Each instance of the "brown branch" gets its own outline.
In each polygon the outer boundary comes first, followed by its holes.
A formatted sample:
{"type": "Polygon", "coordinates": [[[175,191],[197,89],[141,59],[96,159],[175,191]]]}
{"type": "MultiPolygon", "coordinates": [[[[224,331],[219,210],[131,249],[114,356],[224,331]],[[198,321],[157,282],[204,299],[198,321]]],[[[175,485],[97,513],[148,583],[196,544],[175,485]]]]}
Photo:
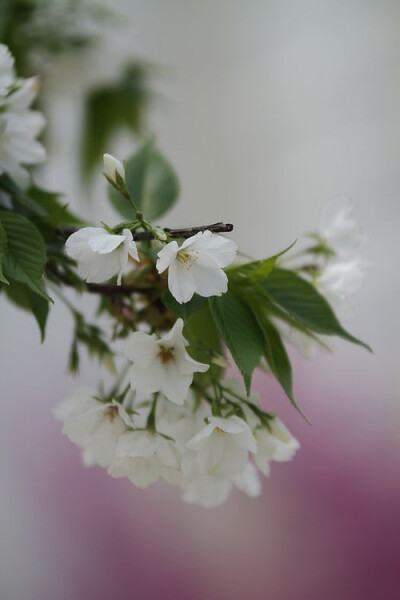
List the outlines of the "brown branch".
{"type": "Polygon", "coordinates": [[[131,284],[123,284],[119,285],[113,284],[102,284],[86,283],[86,289],[89,293],[100,294],[104,296],[129,295],[135,293],[139,293],[144,295],[148,295],[153,292],[154,288],[146,288],[138,286],[131,284]]]}
{"type": "MultiPolygon", "coordinates": [[[[214,233],[230,233],[233,229],[233,225],[228,223],[219,222],[213,224],[188,228],[164,228],[164,231],[169,234],[172,238],[188,238],[199,232],[202,232],[208,230],[214,233]]],[[[145,241],[154,239],[154,235],[153,232],[132,230],[133,237],[135,241],[145,241]]],[[[59,231],[62,236],[66,238],[68,237],[78,229],[76,228],[60,228],[59,231]]]]}

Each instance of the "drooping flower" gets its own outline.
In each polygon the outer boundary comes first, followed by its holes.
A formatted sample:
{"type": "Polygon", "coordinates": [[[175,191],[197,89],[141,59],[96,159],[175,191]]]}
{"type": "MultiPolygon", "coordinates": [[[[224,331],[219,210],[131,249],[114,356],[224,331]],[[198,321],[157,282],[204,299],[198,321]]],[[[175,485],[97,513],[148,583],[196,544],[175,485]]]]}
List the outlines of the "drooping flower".
{"type": "Polygon", "coordinates": [[[243,472],[238,475],[234,476],[232,480],[236,487],[247,494],[249,496],[254,498],[259,496],[261,493],[261,483],[258,470],[253,463],[249,461],[246,466],[243,472]]]}
{"type": "Polygon", "coordinates": [[[212,508],[223,504],[227,499],[232,489],[233,485],[229,478],[216,477],[215,475],[205,473],[200,471],[195,452],[189,451],[183,456],[182,463],[182,476],[183,500],[188,503],[200,505],[205,508],[212,508]]]}
{"type": "Polygon", "coordinates": [[[64,422],[63,433],[73,442],[83,450],[83,462],[88,466],[96,464],[107,468],[115,459],[116,445],[120,435],[127,430],[127,426],[132,426],[131,419],[122,406],[115,402],[103,403],[93,397],[89,390],[83,389],[78,391],[58,406],[55,412],[55,416],[64,422]]]}
{"type": "Polygon", "coordinates": [[[192,359],[186,351],[187,341],[182,334],[183,326],[183,319],[178,319],[169,333],[160,338],[155,334],[150,335],[142,332],[136,332],[131,335],[125,346],[125,354],[133,363],[130,373],[132,387],[140,393],[153,393],[161,391],[170,401],[182,405],[187,396],[195,372],[204,372],[210,367],[192,359]]]}
{"type": "Polygon", "coordinates": [[[236,416],[226,418],[218,417],[210,417],[206,426],[186,444],[189,449],[196,451],[197,464],[201,473],[212,476],[225,478],[234,476],[243,472],[247,464],[249,452],[257,452],[257,443],[247,423],[242,419],[236,416]]]}
{"type": "Polygon", "coordinates": [[[321,293],[335,309],[339,310],[346,306],[346,302],[349,296],[355,293],[361,286],[364,279],[366,265],[364,260],[360,257],[349,258],[347,259],[335,259],[327,262],[319,274],[316,280],[317,287],[321,293]]]}
{"type": "Polygon", "coordinates": [[[29,174],[25,167],[37,164],[43,161],[46,156],[44,148],[36,139],[43,129],[46,121],[40,112],[31,110],[29,108],[36,96],[39,87],[37,78],[23,79],[16,79],[14,71],[14,61],[6,46],[0,44],[0,174],[5,172],[21,187],[26,188],[29,184],[29,174]]]}
{"type": "Polygon", "coordinates": [[[160,434],[146,430],[126,431],[119,437],[116,448],[115,459],[108,469],[108,473],[114,477],[126,477],[137,487],[144,488],[161,478],[172,484],[178,483],[180,476],[180,465],[177,451],[173,443],[160,434]]]}
{"type": "Polygon", "coordinates": [[[125,170],[124,166],[121,162],[113,156],[109,154],[104,154],[103,159],[104,173],[107,179],[118,187],[119,187],[120,182],[125,182],[125,170]]]}
{"type": "Polygon", "coordinates": [[[68,255],[78,262],[78,274],[89,283],[101,283],[106,281],[118,273],[118,285],[120,285],[123,272],[128,264],[130,258],[139,262],[139,257],[137,247],[130,230],[125,228],[120,235],[108,233],[104,228],[86,227],[80,229],[71,235],[67,239],[65,248],[68,255]]]}
{"type": "Polygon", "coordinates": [[[166,244],[158,254],[157,269],[160,274],[168,269],[168,285],[171,293],[179,303],[188,302],[195,293],[205,297],[220,295],[227,291],[227,277],[223,269],[233,262],[238,248],[233,241],[211,232],[207,230],[196,234],[184,241],[180,247],[176,241],[166,244]]]}
{"type": "Polygon", "coordinates": [[[257,469],[251,461],[246,462],[242,471],[234,475],[209,472],[205,472],[199,463],[196,451],[189,450],[183,455],[182,462],[182,478],[183,500],[189,503],[199,505],[207,508],[211,508],[220,505],[226,501],[231,492],[235,487],[242,491],[251,497],[256,497],[260,495],[261,491],[261,484],[257,469]]]}
{"type": "Polygon", "coordinates": [[[322,212],[320,219],[319,234],[323,239],[328,248],[334,252],[335,256],[341,257],[346,256],[353,256],[361,248],[365,241],[365,236],[358,224],[353,215],[353,206],[350,200],[344,196],[336,196],[327,203],[322,212]]]}
{"type": "Polygon", "coordinates": [[[254,459],[257,466],[264,475],[268,476],[270,472],[269,462],[273,461],[284,462],[292,460],[300,446],[299,442],[295,439],[279,419],[275,418],[269,421],[269,430],[265,427],[260,427],[256,428],[254,435],[257,442],[258,450],[254,455],[254,459]]]}

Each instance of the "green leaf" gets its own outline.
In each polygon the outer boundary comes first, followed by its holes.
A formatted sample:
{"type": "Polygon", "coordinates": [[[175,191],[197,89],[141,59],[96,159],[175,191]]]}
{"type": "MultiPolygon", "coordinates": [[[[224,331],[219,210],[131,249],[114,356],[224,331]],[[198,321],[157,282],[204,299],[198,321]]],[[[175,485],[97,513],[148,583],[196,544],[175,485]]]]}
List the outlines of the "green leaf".
{"type": "Polygon", "coordinates": [[[268,293],[271,299],[302,325],[317,333],[325,335],[336,335],[346,340],[362,346],[371,351],[368,345],[351,335],[343,328],[329,304],[313,285],[292,271],[275,267],[266,280],[261,285],[268,293]]]}
{"type": "Polygon", "coordinates": [[[49,312],[49,302],[37,294],[27,290],[27,295],[29,304],[32,312],[38,324],[40,330],[41,336],[41,341],[43,342],[45,338],[45,329],[49,312]]]}
{"type": "Polygon", "coordinates": [[[304,414],[294,399],[293,390],[292,369],[290,360],[280,334],[277,329],[268,317],[268,311],[261,305],[257,302],[252,301],[250,305],[263,332],[264,338],[264,355],[267,363],[288,397],[295,408],[306,418],[304,414]]]}
{"type": "Polygon", "coordinates": [[[284,322],[292,328],[297,330],[314,340],[318,344],[327,351],[331,350],[318,336],[305,326],[296,318],[294,318],[288,313],[272,301],[268,293],[264,289],[258,286],[254,291],[254,295],[258,297],[258,301],[262,304],[271,317],[273,316],[284,322]]]}
{"type": "Polygon", "coordinates": [[[166,307],[173,311],[177,316],[183,319],[186,324],[192,316],[206,305],[207,299],[195,294],[190,301],[182,304],[178,303],[169,291],[164,291],[162,295],[162,301],[166,307]]]}
{"type": "Polygon", "coordinates": [[[24,285],[15,281],[11,281],[10,284],[4,291],[8,299],[16,306],[21,309],[32,313],[38,323],[41,335],[41,341],[44,342],[45,332],[45,328],[49,311],[49,303],[41,297],[31,291],[24,285]]]}
{"type": "Polygon", "coordinates": [[[0,190],[4,191],[9,195],[13,208],[18,212],[28,217],[39,216],[43,216],[46,214],[42,207],[24,191],[4,172],[0,177],[0,190]]]}
{"type": "Polygon", "coordinates": [[[247,393],[250,392],[252,374],[255,368],[259,363],[264,351],[264,337],[259,325],[250,307],[237,295],[233,291],[229,291],[220,297],[213,297],[209,299],[209,304],[211,312],[218,329],[230,352],[244,379],[247,393]]]}
{"type": "Polygon", "coordinates": [[[38,294],[46,300],[52,301],[46,292],[43,280],[43,276],[46,259],[46,254],[43,239],[38,230],[27,218],[17,214],[5,211],[0,211],[0,221],[7,235],[8,243],[6,251],[4,255],[4,271],[6,276],[28,286],[29,289],[38,294]]]}
{"type": "MultiPolygon", "coordinates": [[[[211,363],[215,357],[221,357],[222,353],[222,341],[212,316],[207,302],[202,309],[191,315],[190,319],[185,323],[184,332],[184,336],[190,343],[188,350],[193,359],[203,363],[211,363]]],[[[194,383],[200,383],[202,386],[210,384],[213,378],[220,379],[221,368],[215,364],[211,364],[209,370],[204,373],[194,373],[194,383]]]]}
{"type": "Polygon", "coordinates": [[[3,259],[7,246],[7,235],[3,227],[0,222],[0,281],[6,284],[9,284],[8,280],[5,277],[3,271],[3,259]]]}
{"type": "Polygon", "coordinates": [[[44,212],[42,220],[46,223],[55,227],[73,225],[82,225],[83,223],[81,219],[68,210],[68,205],[60,202],[61,194],[43,189],[33,185],[28,191],[29,196],[44,212]]]}
{"type": "MultiPolygon", "coordinates": [[[[177,200],[179,193],[179,185],[177,176],[168,162],[154,146],[153,142],[149,141],[125,163],[126,177],[126,184],[133,200],[146,219],[150,221],[159,218],[172,208],[177,200]]],[[[114,188],[109,186],[109,195],[111,202],[115,208],[124,218],[132,220],[136,217],[128,201],[114,188]]]]}
{"type": "Polygon", "coordinates": [[[233,285],[253,285],[267,278],[274,267],[278,258],[290,250],[296,242],[296,241],[279,253],[266,259],[257,260],[236,266],[230,268],[226,270],[229,280],[233,285]]]}

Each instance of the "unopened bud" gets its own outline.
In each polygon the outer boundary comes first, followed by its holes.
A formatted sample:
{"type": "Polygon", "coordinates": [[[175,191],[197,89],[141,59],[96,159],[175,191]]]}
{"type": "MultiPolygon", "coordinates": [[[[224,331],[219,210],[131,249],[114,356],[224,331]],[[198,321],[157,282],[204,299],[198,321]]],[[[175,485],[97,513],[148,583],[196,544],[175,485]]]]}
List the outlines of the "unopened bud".
{"type": "Polygon", "coordinates": [[[163,242],[167,240],[167,235],[165,231],[163,229],[159,228],[154,228],[154,230],[153,231],[156,239],[163,242]]]}
{"type": "Polygon", "coordinates": [[[104,174],[109,181],[118,187],[125,183],[125,169],[121,161],[120,161],[113,156],[109,154],[104,154],[103,159],[104,170],[104,174]]]}

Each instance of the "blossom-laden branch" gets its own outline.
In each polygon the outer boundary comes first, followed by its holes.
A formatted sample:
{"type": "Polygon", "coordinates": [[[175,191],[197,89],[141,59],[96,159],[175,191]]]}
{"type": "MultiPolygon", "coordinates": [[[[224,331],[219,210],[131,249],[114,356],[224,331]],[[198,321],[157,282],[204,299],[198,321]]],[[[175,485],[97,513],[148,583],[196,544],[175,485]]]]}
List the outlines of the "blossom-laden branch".
{"type": "MultiPolygon", "coordinates": [[[[166,227],[162,230],[172,238],[177,239],[182,238],[187,239],[199,232],[203,232],[207,230],[213,233],[229,233],[233,231],[235,225],[228,223],[219,222],[208,225],[203,225],[186,228],[170,228],[166,227]]],[[[156,239],[156,233],[149,231],[142,231],[132,230],[132,236],[134,241],[150,241],[156,239]]],[[[63,238],[67,238],[78,230],[75,228],[67,228],[65,227],[57,229],[59,233],[63,238]]]]}
{"type": "MultiPolygon", "coordinates": [[[[53,290],[72,313],[75,324],[69,364],[71,372],[77,372],[81,345],[111,369],[118,350],[129,361],[128,370],[122,370],[110,392],[82,392],[67,400],[56,413],[64,423],[63,432],[83,450],[85,465],[100,464],[112,477],[126,477],[138,487],[146,487],[161,478],[182,488],[184,501],[212,507],[222,503],[235,486],[252,497],[260,495],[260,474],[269,475],[271,461],[290,461],[300,446],[276,416],[264,410],[251,388],[252,373],[264,360],[294,406],[291,363],[285,347],[288,337],[295,344],[294,334],[312,341],[334,335],[360,345],[367,346],[344,329],[326,298],[339,305],[361,282],[364,264],[359,250],[362,241],[347,202],[336,203],[325,215],[320,232],[311,235],[312,243],[287,268],[287,250],[267,258],[233,266],[238,248],[233,240],[218,234],[231,232],[234,226],[220,222],[205,226],[174,229],[155,226],[148,219],[159,219],[173,203],[178,188],[166,160],[147,146],[124,164],[109,154],[104,155],[104,175],[111,185],[121,213],[132,220],[113,226],[59,229],[81,221],[58,202],[57,195],[35,188],[23,193],[12,184],[0,196],[0,286],[16,304],[31,308],[43,335],[51,298],[47,295],[42,274],[46,274],[53,290]],[[113,319],[111,336],[96,323],[87,323],[84,316],[59,289],[61,284],[101,295],[99,310],[113,319]],[[228,349],[243,378],[243,383],[227,381],[223,370],[230,366],[224,350],[228,349]],[[126,341],[113,350],[110,340],[126,341]],[[154,175],[159,186],[147,185],[154,175]]],[[[43,120],[28,108],[35,94],[35,80],[15,80],[10,55],[0,44],[0,173],[23,184],[28,174],[24,165],[37,163],[44,153],[36,140],[43,120]]]]}

